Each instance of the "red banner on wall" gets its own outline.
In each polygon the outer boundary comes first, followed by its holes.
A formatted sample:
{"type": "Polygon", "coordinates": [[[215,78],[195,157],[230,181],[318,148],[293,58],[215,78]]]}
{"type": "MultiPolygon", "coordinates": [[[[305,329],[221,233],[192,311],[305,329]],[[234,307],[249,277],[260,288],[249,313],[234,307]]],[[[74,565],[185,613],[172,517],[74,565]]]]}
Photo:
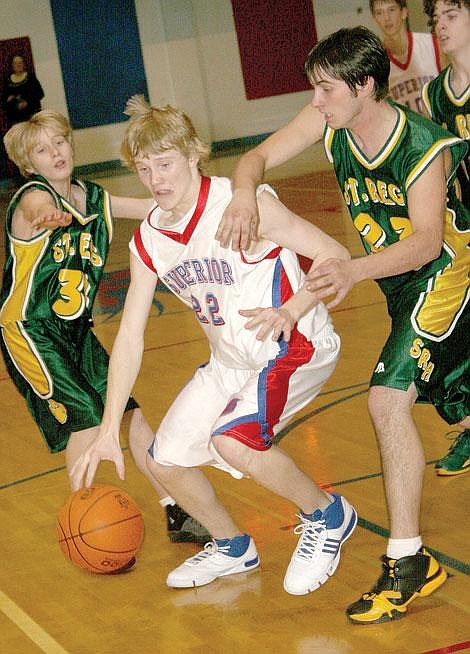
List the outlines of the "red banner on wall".
{"type": "Polygon", "coordinates": [[[307,90],[310,86],[303,72],[304,63],[308,53],[317,40],[312,0],[232,0],[232,5],[238,41],[246,95],[247,100],[307,90]]]}

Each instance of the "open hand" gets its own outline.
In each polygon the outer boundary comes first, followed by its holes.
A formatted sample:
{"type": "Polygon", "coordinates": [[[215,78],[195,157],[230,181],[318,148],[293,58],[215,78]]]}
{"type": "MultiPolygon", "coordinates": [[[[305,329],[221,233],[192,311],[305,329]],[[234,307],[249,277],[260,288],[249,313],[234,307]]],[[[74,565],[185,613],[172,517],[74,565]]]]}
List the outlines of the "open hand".
{"type": "Polygon", "coordinates": [[[256,240],[259,218],[258,213],[258,209],[255,196],[250,193],[239,191],[233,194],[231,201],[224,212],[215,237],[220,243],[222,247],[227,248],[231,244],[232,250],[237,251],[248,249],[252,240],[256,240]]]}
{"type": "Polygon", "coordinates": [[[281,308],[272,308],[274,307],[264,308],[259,307],[253,309],[243,310],[239,310],[240,315],[251,319],[246,323],[245,328],[252,330],[259,328],[256,336],[257,340],[265,340],[272,332],[272,340],[277,342],[282,334],[285,341],[289,341],[295,322],[287,309],[281,308]]]}
{"type": "Polygon", "coordinates": [[[83,454],[79,457],[70,470],[70,478],[73,492],[84,486],[89,487],[93,484],[95,474],[100,461],[104,460],[108,460],[114,463],[118,477],[124,481],[125,473],[124,458],[118,440],[109,436],[99,434],[97,438],[83,454]]]}
{"type": "Polygon", "coordinates": [[[334,298],[325,303],[328,309],[335,307],[342,301],[354,285],[355,281],[352,273],[351,260],[329,259],[322,263],[316,268],[308,273],[305,284],[307,290],[314,293],[318,299],[323,301],[330,296],[334,298]]]}
{"type": "Polygon", "coordinates": [[[53,230],[59,227],[66,227],[72,222],[72,214],[51,206],[52,207],[42,208],[38,215],[30,222],[32,226],[38,229],[48,229],[53,230]]]}

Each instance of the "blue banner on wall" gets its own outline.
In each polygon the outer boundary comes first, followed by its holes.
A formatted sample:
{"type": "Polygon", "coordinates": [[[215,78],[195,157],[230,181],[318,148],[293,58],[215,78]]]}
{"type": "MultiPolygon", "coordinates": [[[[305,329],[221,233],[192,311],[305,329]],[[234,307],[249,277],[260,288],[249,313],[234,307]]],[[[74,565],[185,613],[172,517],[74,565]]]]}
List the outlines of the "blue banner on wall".
{"type": "Polygon", "coordinates": [[[59,53],[70,120],[73,128],[84,128],[126,121],[123,112],[127,99],[138,92],[148,97],[147,86],[134,0],[50,0],[59,53]]]}

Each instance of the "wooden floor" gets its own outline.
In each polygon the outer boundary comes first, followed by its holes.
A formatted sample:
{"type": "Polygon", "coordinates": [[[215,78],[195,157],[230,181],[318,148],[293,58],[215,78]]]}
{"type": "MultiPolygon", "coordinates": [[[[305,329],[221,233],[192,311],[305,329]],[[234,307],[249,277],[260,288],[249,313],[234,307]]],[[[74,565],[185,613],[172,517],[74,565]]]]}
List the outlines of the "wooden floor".
{"type": "MultiPolygon", "coordinates": [[[[435,477],[433,463],[449,448],[448,427],[431,407],[417,407],[415,413],[425,446],[427,463],[422,518],[424,542],[437,553],[450,575],[448,582],[431,597],[414,602],[405,620],[376,626],[351,625],[345,617],[344,608],[371,587],[381,571],[379,558],[386,548],[387,522],[379,459],[366,407],[368,379],[389,326],[384,299],[372,282],[359,285],[332,314],[344,346],[338,368],[321,394],[285,431],[282,446],[323,486],[343,493],[356,507],[360,517],[358,528],[344,547],[337,573],[319,591],[299,598],[284,593],[281,583],[296,541],[292,531],[296,508],[259,488],[251,480],[235,481],[217,470],[209,471],[219,493],[242,527],[254,536],[261,558],[260,570],[219,580],[199,589],[171,590],[164,585],[167,573],[198,548],[190,544],[169,544],[163,511],[126,451],[127,477],[123,487],[136,499],[144,514],[146,534],[135,568],[125,574],[109,577],[90,574],[76,568],[62,555],[55,537],[55,516],[69,493],[62,455],[49,455],[34,424],[0,361],[0,517],[2,528],[0,544],[0,652],[7,654],[84,654],[257,653],[313,654],[458,652],[470,648],[468,494],[470,475],[449,479],[435,477]]],[[[208,352],[203,335],[188,309],[167,293],[159,291],[147,331],[145,359],[135,393],[151,425],[156,427],[176,394],[208,352]]],[[[330,171],[286,177],[272,182],[286,204],[339,239],[355,254],[362,253],[330,171]]],[[[116,234],[96,310],[96,332],[107,348],[111,347],[117,329],[128,278],[128,241],[135,225],[130,221],[116,221],[116,234]]],[[[131,174],[100,179],[101,184],[116,193],[144,195],[142,189],[131,174]]],[[[118,484],[110,464],[102,464],[96,481],[118,484]]],[[[217,174],[229,172],[217,161],[212,168],[217,174]]]]}

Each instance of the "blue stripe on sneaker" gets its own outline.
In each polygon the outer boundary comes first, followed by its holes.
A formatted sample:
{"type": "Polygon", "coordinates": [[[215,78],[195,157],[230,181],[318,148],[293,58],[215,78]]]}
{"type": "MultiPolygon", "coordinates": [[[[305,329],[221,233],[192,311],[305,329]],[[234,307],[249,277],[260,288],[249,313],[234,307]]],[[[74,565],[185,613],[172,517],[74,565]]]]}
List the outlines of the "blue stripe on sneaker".
{"type": "Polygon", "coordinates": [[[253,567],[253,566],[258,564],[259,560],[259,558],[257,555],[255,558],[245,562],[244,565],[246,567],[253,567]]]}

